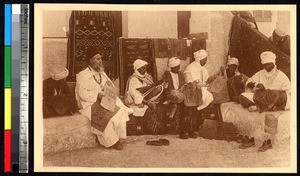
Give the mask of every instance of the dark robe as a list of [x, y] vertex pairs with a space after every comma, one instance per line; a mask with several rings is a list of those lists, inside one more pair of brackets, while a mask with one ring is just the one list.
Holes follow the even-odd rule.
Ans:
[[[288, 35], [284, 36], [283, 36], [281, 40], [277, 43], [274, 43], [281, 51], [287, 55], [291, 56], [290, 55], [290, 36]], [[272, 35], [271, 37], [268, 38], [273, 42], [274, 40]]]
[[[174, 93], [175, 89], [172, 78], [170, 71], [165, 71], [164, 76], [163, 74], [163, 79], [165, 83], [167, 83], [168, 86], [164, 88], [164, 93], [163, 93], [166, 99], [170, 100], [172, 102], [176, 102], [180, 101], [180, 97], [183, 97], [183, 94], [178, 90], [178, 92], [175, 92]], [[180, 71], [178, 74], [178, 78], [179, 84], [178, 88], [179, 90], [185, 83], [185, 79], [183, 73]], [[181, 94], [182, 94], [182, 95], [178, 95]]]
[[[245, 90], [245, 84], [249, 77], [243, 74], [237, 75], [233, 75], [227, 74], [228, 76], [228, 91], [230, 100], [235, 102], [240, 103], [239, 98], [242, 92], [243, 93]], [[228, 74], [228, 71], [227, 72]]]
[[284, 36], [282, 40], [283, 41], [280, 41], [277, 45], [280, 49], [282, 51], [286, 54], [290, 56], [290, 36], [286, 35], [288, 36]]
[[60, 81], [59, 84], [55, 84], [55, 80], [51, 79], [53, 78], [48, 78], [43, 81], [43, 114], [44, 118], [54, 116], [60, 116], [71, 115], [75, 112], [77, 111], [77, 104], [75, 99], [73, 95], [72, 97], [68, 86], [66, 82], [67, 81]]

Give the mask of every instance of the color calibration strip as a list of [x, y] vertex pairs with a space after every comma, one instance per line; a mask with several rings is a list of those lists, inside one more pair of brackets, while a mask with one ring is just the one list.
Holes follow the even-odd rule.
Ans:
[[4, 51], [5, 59], [4, 63], [5, 69], [5, 78], [4, 82], [5, 86], [5, 113], [4, 156], [4, 172], [13, 172], [28, 173], [28, 137], [29, 133], [28, 128], [28, 117], [29, 83], [29, 4], [5, 4], [5, 53]]
[[12, 137], [11, 145], [12, 155], [11, 159], [12, 165], [12, 172], [19, 172], [19, 129], [20, 115], [19, 111], [20, 107], [20, 61], [21, 55], [20, 51], [21, 45], [20, 39], [21, 33], [21, 27], [20, 20], [21, 8], [20, 4], [12, 4], [12, 42], [11, 46], [12, 50], [12, 56], [11, 54], [12, 60], [12, 123], [11, 133]]
[[4, 172], [11, 172], [11, 117], [12, 119], [11, 112], [11, 101], [12, 97], [11, 82], [11, 42], [12, 36], [11, 38], [12, 17], [11, 12], [12, 8], [11, 4], [5, 4], [5, 12], [4, 27], [5, 37], [4, 35], [5, 44], [4, 59], [5, 57], [4, 64], [5, 76], [4, 80], [5, 92], [4, 96], [5, 102], [5, 110], [4, 115], [5, 113], [4, 126], [5, 130], [4, 139]]

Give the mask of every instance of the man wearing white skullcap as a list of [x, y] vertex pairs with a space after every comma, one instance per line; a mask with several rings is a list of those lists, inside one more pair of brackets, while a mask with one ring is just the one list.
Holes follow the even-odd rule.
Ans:
[[[104, 68], [102, 62], [102, 56], [98, 52], [96, 48], [91, 47], [87, 52], [87, 60], [88, 64], [87, 68], [77, 74], [76, 81], [75, 95], [79, 105], [79, 112], [86, 117], [92, 122], [92, 118], [100, 119], [102, 120], [97, 121], [97, 125], [92, 125], [91, 128], [91, 132], [96, 135], [98, 140], [101, 145], [108, 148], [109, 147], [113, 148], [117, 150], [122, 150], [123, 146], [120, 140], [126, 138], [126, 123], [129, 119], [128, 115], [132, 113], [133, 110], [124, 105], [122, 101], [114, 94], [112, 92], [116, 92], [116, 88], [113, 83], [104, 71]], [[113, 102], [115, 102], [115, 111], [113, 112], [105, 108], [101, 105], [103, 97], [108, 98]], [[108, 110], [112, 113], [107, 113]], [[96, 124], [96, 122], [91, 123]], [[108, 93], [106, 92], [111, 91]]]
[[234, 57], [231, 57], [229, 56], [227, 64], [227, 70], [226, 70], [228, 81], [228, 89], [230, 100], [235, 102], [239, 103], [239, 95], [245, 91], [245, 84], [248, 79], [248, 77], [244, 74], [240, 73], [238, 69], [239, 63], [238, 59]]
[[133, 75], [129, 77], [126, 84], [125, 93], [125, 104], [132, 108], [134, 110], [133, 115], [137, 117], [142, 117], [145, 115], [146, 111], [149, 107], [154, 107], [156, 99], [160, 96], [163, 91], [163, 86], [160, 85], [155, 87], [153, 79], [151, 75], [147, 73], [147, 68], [148, 64], [145, 60], [138, 59], [134, 61], [133, 65], [134, 71]]
[[180, 89], [183, 84], [185, 83], [183, 74], [180, 70], [180, 59], [176, 57], [172, 57], [169, 61], [168, 64], [168, 68], [169, 66], [170, 70], [168, 70], [164, 73], [164, 77], [163, 75], [166, 84], [165, 85], [166, 91], [169, 91], [176, 90]]
[[[181, 112], [181, 111], [183, 107], [183, 103], [182, 103], [184, 98], [183, 93], [181, 88], [185, 83], [185, 79], [182, 71], [180, 71], [180, 59], [177, 57], [173, 57], [169, 59], [168, 64], [169, 69], [165, 71], [164, 75], [163, 76], [164, 93], [163, 93], [165, 100], [165, 104], [169, 103], [170, 108], [170, 114], [168, 118], [171, 120], [167, 121], [171, 123], [167, 125], [169, 127], [175, 119], [173, 118], [175, 115], [178, 108], [181, 114], [180, 118], [184, 116]], [[169, 132], [169, 129], [166, 130]], [[169, 128], [172, 129], [172, 127]]]
[[286, 31], [282, 30], [278, 28], [276, 28], [273, 32], [272, 36], [269, 38], [279, 49], [285, 53], [285, 54], [290, 55], [290, 36], [288, 35], [286, 35]]
[[68, 86], [65, 80], [69, 73], [67, 69], [63, 67], [58, 66], [54, 66], [50, 71], [50, 75], [51, 77], [44, 80], [43, 83], [43, 117], [45, 118], [54, 116], [58, 116], [71, 115], [76, 111], [77, 111], [76, 102], [74, 98], [72, 97]]
[[254, 92], [246, 92], [241, 95], [240, 99], [243, 106], [249, 109], [249, 111], [254, 111], [258, 110], [259, 112], [263, 112], [273, 110], [280, 110], [289, 109], [290, 105], [290, 82], [287, 76], [281, 71], [277, 69], [276, 64], [276, 56], [273, 52], [269, 51], [265, 51], [260, 55], [262, 66], [263, 64], [264, 69], [258, 72], [248, 79], [246, 83], [247, 87], [251, 88]]

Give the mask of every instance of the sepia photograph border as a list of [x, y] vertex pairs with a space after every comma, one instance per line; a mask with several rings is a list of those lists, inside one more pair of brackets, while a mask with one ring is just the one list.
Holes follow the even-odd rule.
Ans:
[[[145, 172], [150, 173], [154, 172], [203, 173], [211, 172], [218, 173], [270, 173], [293, 173], [297, 172], [297, 128], [296, 99], [297, 95], [296, 80], [296, 31], [296, 5], [230, 5], [232, 4], [224, 5], [131, 5], [83, 4], [42, 4], [36, 3], [34, 6], [34, 172], [115, 172]], [[43, 71], [42, 48], [43, 26], [43, 11], [63, 11], [65, 10], [94, 10], [117, 11], [200, 11], [222, 11], [245, 10], [257, 10], [290, 11], [291, 19], [290, 27], [291, 51], [291, 101], [290, 138], [290, 167], [255, 168], [251, 167], [235, 168], [114, 168], [100, 167], [95, 168], [87, 167], [45, 167], [43, 164], [43, 130], [42, 93]]]

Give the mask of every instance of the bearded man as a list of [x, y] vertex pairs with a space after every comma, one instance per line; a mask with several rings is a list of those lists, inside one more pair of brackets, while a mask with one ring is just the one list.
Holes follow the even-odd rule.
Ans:
[[134, 111], [130, 108], [126, 107], [118, 97], [116, 97], [115, 102], [115, 112], [109, 112], [102, 107], [100, 102], [105, 95], [106, 97], [106, 90], [108, 86], [113, 87], [111, 88], [116, 89], [113, 83], [106, 74], [102, 63], [102, 56], [98, 53], [96, 49], [91, 48], [91, 49], [88, 53], [88, 65], [86, 69], [80, 72], [77, 76], [76, 88], [75, 92], [80, 108], [79, 112], [86, 117], [91, 121], [93, 116], [98, 116], [100, 128], [97, 128], [92, 125], [91, 130], [92, 133], [96, 134], [100, 144], [106, 147], [111, 147], [118, 150], [122, 150], [123, 146], [120, 140], [126, 138], [126, 123], [129, 119], [128, 115]]

